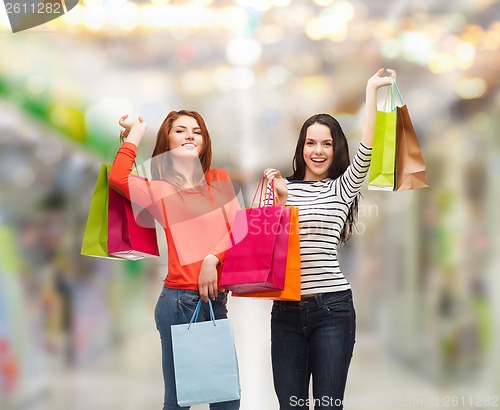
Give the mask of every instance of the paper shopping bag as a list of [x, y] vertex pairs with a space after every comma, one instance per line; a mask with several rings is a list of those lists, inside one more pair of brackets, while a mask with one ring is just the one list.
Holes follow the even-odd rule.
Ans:
[[91, 201], [80, 254], [88, 256], [117, 259], [117, 257], [109, 256], [108, 251], [108, 207], [109, 195], [108, 174], [112, 164], [102, 164], [95, 186]]
[[[159, 255], [155, 225], [154, 220], [147, 210], [143, 210], [139, 213], [137, 209], [134, 210], [130, 201], [111, 187], [109, 187], [108, 222], [108, 251], [109, 255], [116, 256], [124, 259], [135, 260], [150, 257], [155, 257]], [[136, 175], [130, 175], [130, 177], [148, 181], [146, 178]]]
[[284, 288], [288, 242], [288, 234], [285, 228], [290, 220], [290, 209], [280, 205], [274, 205], [237, 211], [231, 232], [233, 246], [227, 250], [219, 283], [222, 288], [241, 293], [280, 290]]
[[387, 100], [391, 95], [391, 110], [387, 112], [385, 111], [377, 111], [376, 118], [371, 161], [368, 184], [368, 189], [379, 190], [388, 190], [392, 191], [394, 188], [395, 170], [396, 140], [396, 127], [397, 115], [394, 97], [394, 81], [392, 81], [388, 94]]
[[266, 292], [232, 293], [233, 296], [272, 299], [272, 300], [299, 301], [301, 298], [301, 281], [300, 258], [300, 246], [299, 223], [298, 219], [300, 210], [296, 207], [285, 207], [290, 209], [290, 221], [287, 229], [289, 237], [288, 242], [285, 279], [283, 290]]
[[180, 407], [204, 403], [214, 403], [240, 399], [240, 387], [238, 365], [231, 322], [228, 318], [215, 320], [210, 299], [210, 321], [197, 322], [202, 302], [201, 298], [189, 324], [171, 325], [171, 331], [177, 401]]
[[396, 172], [395, 179], [395, 190], [399, 191], [404, 190], [408, 190], [429, 187], [425, 165], [417, 137], [406, 105], [397, 108], [396, 146], [396, 157], [395, 168]]

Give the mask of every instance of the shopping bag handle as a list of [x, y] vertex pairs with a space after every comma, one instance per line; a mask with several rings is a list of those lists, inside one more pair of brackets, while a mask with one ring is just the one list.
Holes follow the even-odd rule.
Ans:
[[253, 205], [257, 196], [259, 197], [259, 208], [260, 206], [260, 201], [261, 201], [264, 184], [264, 175], [261, 175], [259, 182], [259, 183], [253, 197], [250, 207], [253, 207]]
[[[263, 173], [260, 178], [259, 183], [253, 197], [250, 207], [253, 207], [257, 195], [259, 199], [258, 207], [261, 207], [261, 203], [265, 207], [274, 206], [272, 205], [280, 204], [280, 202], [274, 182], [274, 180], [269, 184], [265, 184], [265, 176]], [[268, 195], [266, 198], [267, 188], [270, 184], [271, 187], [272, 195]]]
[[397, 82], [395, 78], [391, 76], [390, 75], [391, 82], [395, 88], [399, 97], [401, 104], [403, 105], [405, 104], [399, 88], [397, 84]]
[[264, 206], [268, 206], [279, 205], [281, 204], [281, 202], [278, 195], [274, 179], [270, 183], [266, 185], [265, 193], [263, 190], [260, 203], [264, 203]]
[[[199, 314], [201, 309], [202, 303], [202, 299], [200, 298], [188, 326], [188, 331], [192, 324], [197, 322]], [[214, 326], [216, 326], [216, 324], [212, 303], [210, 299], [208, 299], [209, 306], [210, 310], [210, 320], [212, 320]]]
[[388, 102], [390, 96], [391, 104], [391, 111], [396, 111], [395, 90], [396, 90], [400, 101], [402, 105], [404, 105], [404, 101], [396, 81], [392, 75], [390, 76], [391, 84], [389, 87], [386, 99], [383, 108], [384, 111], [386, 111], [387, 102]]

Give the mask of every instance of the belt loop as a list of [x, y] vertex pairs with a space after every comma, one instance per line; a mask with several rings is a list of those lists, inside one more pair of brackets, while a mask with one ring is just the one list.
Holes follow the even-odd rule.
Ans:
[[315, 295], [315, 299], [316, 299], [317, 306], [322, 306], [323, 302], [322, 293]]

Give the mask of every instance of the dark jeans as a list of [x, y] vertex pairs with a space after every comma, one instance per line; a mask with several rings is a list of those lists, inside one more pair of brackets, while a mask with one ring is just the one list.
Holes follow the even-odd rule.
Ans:
[[[271, 350], [274, 385], [280, 406], [280, 410], [308, 409], [314, 399], [314, 409], [342, 409], [347, 376], [355, 341], [355, 314], [351, 290], [327, 293], [302, 298], [300, 302], [275, 301], [271, 313]], [[308, 399], [309, 385], [311, 374], [313, 385], [313, 399]]]
[[[171, 325], [189, 323], [200, 298], [198, 291], [175, 289], [164, 287], [159, 297], [155, 310], [155, 317], [156, 325], [161, 337], [162, 353], [162, 364], [165, 392], [163, 410], [168, 410], [189, 409], [189, 407], [182, 407], [178, 406], [177, 401], [171, 337]], [[215, 319], [220, 319], [227, 318], [227, 311], [226, 307], [227, 299], [227, 293], [219, 292], [217, 299], [212, 303], [214, 312]], [[240, 400], [230, 401], [210, 404], [210, 410], [238, 410], [240, 406]], [[197, 321], [204, 321], [210, 319], [209, 308], [208, 302], [203, 304]]]

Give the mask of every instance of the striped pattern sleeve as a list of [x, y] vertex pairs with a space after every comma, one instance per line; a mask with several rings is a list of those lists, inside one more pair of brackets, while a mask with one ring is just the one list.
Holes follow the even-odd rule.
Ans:
[[339, 192], [342, 199], [348, 204], [352, 202], [361, 189], [361, 187], [369, 169], [371, 158], [372, 148], [361, 143], [351, 163], [339, 179]]

